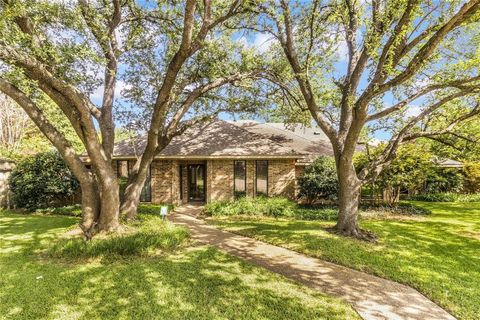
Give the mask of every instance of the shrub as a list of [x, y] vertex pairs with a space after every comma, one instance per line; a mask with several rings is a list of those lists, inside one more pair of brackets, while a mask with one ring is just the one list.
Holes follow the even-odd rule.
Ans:
[[413, 196], [409, 199], [413, 200], [431, 202], [480, 202], [480, 194], [465, 194], [445, 193], [434, 193], [430, 194], [422, 194]]
[[78, 182], [74, 177], [59, 154], [56, 152], [45, 152], [25, 159], [17, 164], [9, 179], [10, 187], [12, 194], [12, 200], [17, 207], [31, 209], [44, 208], [56, 206], [71, 202], [79, 186]]
[[466, 163], [463, 168], [463, 173], [465, 177], [464, 190], [465, 192], [472, 193], [479, 193], [480, 191], [480, 163]]
[[317, 206], [313, 207], [309, 206], [301, 206], [295, 211], [294, 218], [301, 220], [324, 220], [333, 221], [337, 220], [338, 216], [338, 208], [334, 206]]
[[160, 211], [160, 207], [165, 206], [169, 207], [168, 208], [168, 212], [172, 211], [174, 209], [174, 205], [170, 204], [164, 204], [166, 205], [160, 204], [140, 203], [138, 207], [138, 214], [159, 215]]
[[216, 202], [208, 203], [205, 207], [205, 214], [214, 216], [250, 215], [267, 216], [278, 217], [293, 216], [296, 208], [296, 203], [285, 198], [275, 197], [270, 198], [264, 197], [249, 198], [243, 197], [235, 201], [221, 202]]
[[49, 214], [53, 214], [69, 216], [74, 216], [78, 217], [82, 215], [82, 209], [80, 204], [74, 204], [76, 205], [71, 205], [59, 207], [52, 207], [40, 209], [35, 210], [36, 213]]
[[86, 241], [80, 238], [67, 239], [61, 240], [52, 247], [49, 252], [50, 256], [58, 258], [81, 259], [99, 257], [132, 256], [143, 256], [158, 252], [171, 252], [181, 247], [187, 242], [188, 236], [188, 231], [182, 227], [178, 227], [167, 221], [163, 221], [158, 217], [151, 217], [150, 219], [142, 220], [136, 222], [138, 230], [132, 233], [120, 234], [113, 234], [105, 236], [98, 236], [90, 241]]
[[323, 156], [318, 158], [310, 165], [306, 167], [304, 171], [298, 179], [299, 187], [299, 198], [305, 198], [310, 203], [311, 203], [322, 198], [330, 200], [337, 198], [338, 188], [338, 180], [336, 172], [336, 168], [334, 158]]
[[[53, 214], [69, 216], [82, 216], [82, 209], [80, 204], [74, 204], [76, 205], [71, 205], [59, 207], [52, 207], [39, 209], [35, 210], [36, 213], [47, 214]], [[154, 215], [158, 216], [160, 212], [160, 207], [164, 205], [159, 204], [140, 203], [138, 207], [138, 214]], [[174, 206], [170, 204], [167, 205], [169, 212], [173, 210]]]
[[480, 202], [480, 194], [478, 193], [476, 194], [462, 194], [458, 195], [458, 202]]
[[412, 200], [422, 201], [431, 202], [456, 202], [458, 199], [458, 194], [452, 193], [431, 193], [429, 194], [422, 194], [416, 195], [411, 197]]
[[[279, 217], [294, 218], [300, 220], [326, 220], [333, 221], [338, 218], [338, 207], [334, 205], [299, 205], [294, 202], [284, 198], [242, 198], [235, 201], [225, 202], [213, 202], [206, 205], [205, 210], [206, 214], [212, 216], [233, 216], [238, 215], [261, 216]], [[409, 203], [401, 203], [394, 206], [386, 204], [378, 204], [360, 205], [361, 210], [375, 211], [379, 211], [398, 214], [429, 214], [431, 211]]]
[[427, 179], [425, 183], [426, 187], [425, 188], [424, 193], [442, 193], [459, 192], [463, 189], [464, 183], [464, 177], [461, 172], [461, 171], [456, 168], [451, 168], [433, 167], [428, 174]]
[[[423, 187], [428, 176], [434, 167], [431, 161], [431, 154], [421, 146], [413, 143], [403, 145], [399, 148], [396, 155], [389, 165], [385, 168], [375, 180], [371, 186], [373, 193], [380, 190], [383, 194], [383, 199], [389, 203], [393, 207], [399, 202], [401, 193], [406, 190], [412, 191], [419, 190]], [[369, 164], [371, 160], [377, 158], [384, 150], [386, 145], [382, 143], [371, 149], [369, 153], [360, 153], [356, 156], [355, 165], [358, 173]]]
[[430, 210], [411, 203], [403, 202], [397, 204], [392, 206], [392, 205], [387, 203], [373, 204], [367, 204], [369, 205], [362, 204], [359, 208], [363, 211], [372, 211], [387, 212], [395, 214], [408, 215], [426, 215], [431, 214]]

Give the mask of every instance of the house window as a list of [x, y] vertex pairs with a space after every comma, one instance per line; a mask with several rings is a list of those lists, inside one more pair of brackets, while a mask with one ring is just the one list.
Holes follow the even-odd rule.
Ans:
[[246, 194], [246, 161], [241, 161], [238, 160], [234, 161], [234, 190], [235, 198], [244, 197]]
[[140, 201], [143, 202], [151, 202], [151, 166], [148, 167], [147, 175], [144, 186], [141, 192]]
[[262, 195], [267, 196], [268, 194], [268, 161], [266, 160], [260, 160], [256, 161], [256, 195]]

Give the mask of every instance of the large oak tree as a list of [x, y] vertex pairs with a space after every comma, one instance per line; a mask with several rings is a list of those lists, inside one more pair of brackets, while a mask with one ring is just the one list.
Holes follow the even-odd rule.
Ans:
[[[394, 157], [400, 144], [422, 137], [440, 139], [449, 135], [458, 124], [476, 117], [480, 112], [480, 74], [480, 0], [460, 1], [382, 0], [315, 0], [310, 2], [281, 0], [263, 2], [257, 9], [258, 18], [241, 27], [268, 36], [276, 42], [271, 47], [272, 71], [268, 79], [279, 87], [286, 97], [285, 101], [291, 115], [309, 114], [331, 142], [335, 157], [339, 182], [339, 217], [335, 229], [342, 234], [367, 239], [373, 235], [360, 229], [357, 222], [359, 201], [362, 185], [378, 176]], [[353, 157], [363, 139], [378, 130], [389, 140], [383, 151], [359, 172], [354, 168]], [[442, 126], [432, 125], [438, 118], [442, 118]], [[284, 64], [277, 63], [282, 55]]]
[[[0, 4], [0, 90], [17, 102], [43, 133], [59, 151], [81, 184], [83, 218], [81, 227], [88, 238], [98, 231], [117, 229], [120, 222], [120, 208], [117, 176], [112, 167], [112, 159], [115, 140], [115, 122], [120, 111], [140, 114], [147, 134], [146, 149], [139, 154], [132, 171], [122, 209], [128, 218], [134, 218], [148, 168], [154, 157], [174, 137], [193, 124], [210, 118], [233, 106], [223, 103], [205, 102], [225, 99], [225, 86], [236, 86], [243, 80], [255, 77], [258, 72], [238, 47], [223, 45], [230, 39], [222, 36], [222, 28], [225, 22], [247, 12], [242, 1], [231, 1], [213, 4], [209, 1], [171, 1], [140, 5], [130, 0], [96, 1], [83, 0], [63, 2], [2, 0]], [[84, 147], [90, 162], [88, 167], [72, 146], [72, 142], [59, 129], [41, 106], [46, 101], [55, 106], [58, 112], [65, 115]], [[99, 102], [94, 100], [95, 92], [101, 91]], [[231, 55], [220, 54], [226, 48], [231, 49]], [[211, 60], [209, 56], [222, 58]]]

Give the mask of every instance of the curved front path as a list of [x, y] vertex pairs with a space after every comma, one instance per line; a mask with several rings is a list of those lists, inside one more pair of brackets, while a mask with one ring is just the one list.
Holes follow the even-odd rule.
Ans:
[[272, 245], [250, 238], [217, 229], [190, 215], [176, 212], [168, 218], [176, 224], [185, 226], [190, 230], [192, 238], [204, 243], [215, 246], [223, 251], [249, 261], [311, 287], [328, 294], [339, 297], [350, 303], [363, 319], [422, 319], [455, 319], [455, 318], [414, 289], [401, 284], [314, 258], [283, 248]]

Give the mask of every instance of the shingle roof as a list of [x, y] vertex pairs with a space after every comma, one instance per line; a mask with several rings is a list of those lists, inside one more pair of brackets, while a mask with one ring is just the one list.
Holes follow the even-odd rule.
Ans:
[[285, 146], [287, 146], [293, 149], [298, 153], [305, 156], [300, 160], [304, 162], [311, 162], [317, 157], [322, 155], [333, 156], [333, 151], [330, 142], [324, 133], [319, 129], [305, 127], [304, 125], [296, 124], [287, 125], [283, 123], [261, 123], [250, 120], [244, 121], [232, 121], [231, 123], [236, 125], [253, 133], [262, 135]]
[[[242, 156], [243, 157], [281, 157], [302, 158], [309, 155], [304, 151], [308, 148], [295, 148], [295, 144], [289, 136], [281, 137], [279, 133], [276, 137], [259, 132], [256, 132], [233, 123], [221, 120], [216, 120], [211, 122], [195, 126], [189, 129], [181, 135], [174, 138], [168, 146], [157, 155], [158, 158], [198, 158], [217, 157], [221, 158]], [[114, 157], [118, 158], [135, 156], [141, 154], [145, 147], [145, 137], [126, 140], [116, 144], [114, 150]]]

